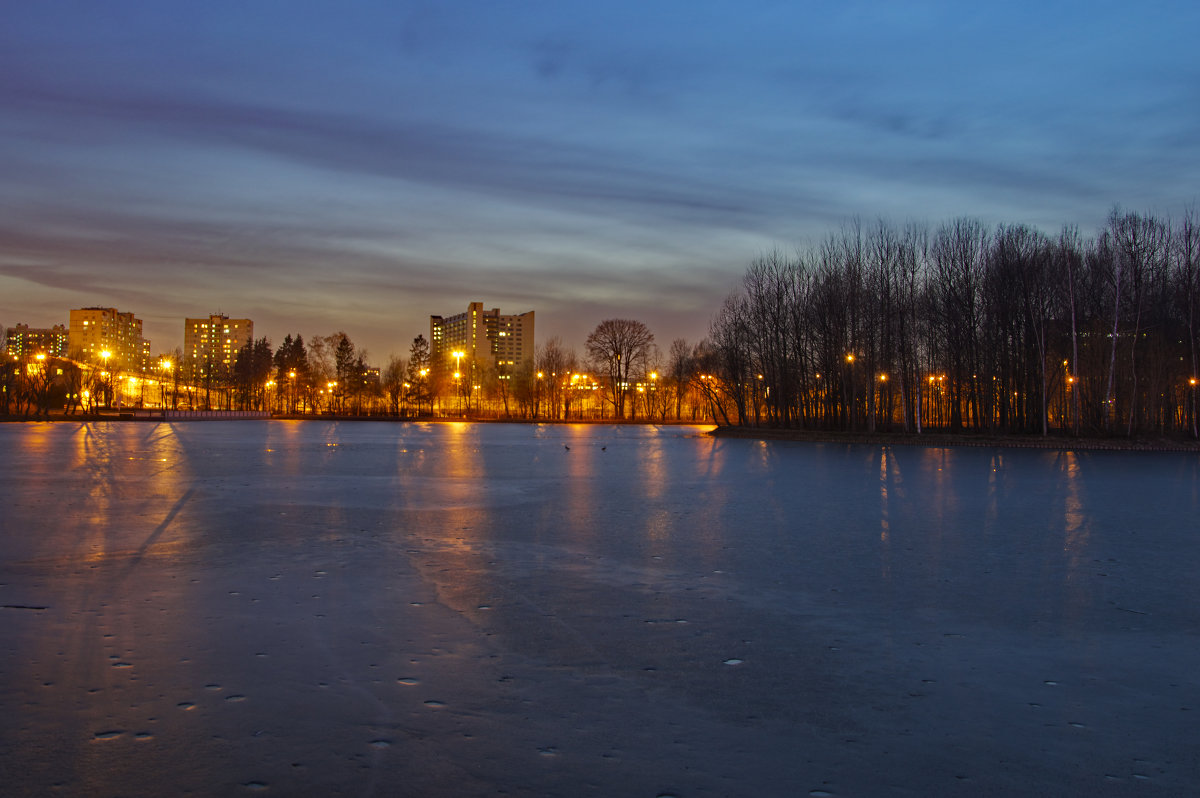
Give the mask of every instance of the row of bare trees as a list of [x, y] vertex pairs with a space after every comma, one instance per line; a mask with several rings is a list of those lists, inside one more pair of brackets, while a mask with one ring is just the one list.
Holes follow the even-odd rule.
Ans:
[[819, 244], [790, 256], [774, 253], [758, 259], [747, 270], [740, 290], [726, 300], [713, 319], [696, 362], [700, 384], [721, 423], [849, 430], [897, 429], [916, 433], [929, 428], [999, 433], [1178, 434], [1197, 436], [1197, 377], [1200, 372], [1200, 235], [1192, 210], [1178, 220], [1114, 209], [1096, 237], [1085, 240], [1071, 227], [1052, 237], [1026, 225], [1002, 225], [992, 230], [973, 218], [957, 218], [938, 226], [849, 223]]
[[22, 359], [6, 358], [0, 361], [0, 415], [13, 415], [27, 417], [48, 417], [52, 411], [66, 410], [71, 413], [88, 408], [93, 401], [106, 401], [110, 383], [98, 374], [87, 374], [72, 360], [40, 354]]

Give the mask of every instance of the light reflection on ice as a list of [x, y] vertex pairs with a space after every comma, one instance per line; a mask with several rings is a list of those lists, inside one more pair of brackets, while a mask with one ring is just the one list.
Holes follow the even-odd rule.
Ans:
[[[961, 790], [960, 782], [1003, 795], [1035, 776], [1048, 793], [1150, 775], [1168, 793], [1190, 786], [1188, 707], [1200, 706], [1196, 654], [1198, 465], [1191, 456], [795, 444], [695, 437], [695, 429], [604, 426], [241, 422], [233, 423], [0, 426], [0, 504], [4, 509], [0, 667], [10, 688], [0, 710], [22, 721], [0, 763], [36, 788], [88, 774], [102, 793], [125, 794], [122, 769], [173, 769], [197, 794], [259, 783], [274, 792], [369, 792], [372, 785], [481, 775], [461, 793], [562, 794], [590, 777], [609, 795], [632, 783], [640, 794], [717, 794], [745, 785], [747, 794], [876, 794], [897, 783], [928, 795]], [[66, 775], [51, 774], [28, 753], [48, 750]], [[666, 762], [684, 781], [658, 781]]]

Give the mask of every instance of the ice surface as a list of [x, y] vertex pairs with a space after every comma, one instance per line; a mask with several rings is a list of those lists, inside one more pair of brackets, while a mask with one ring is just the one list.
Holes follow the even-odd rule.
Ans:
[[0, 424], [0, 792], [6, 795], [160, 795], [164, 794], [696, 796], [893, 795], [1184, 795], [1200, 781], [1196, 735], [1200, 696], [1199, 465], [1195, 455], [860, 446], [712, 439], [696, 428], [233, 421], [228, 423]]

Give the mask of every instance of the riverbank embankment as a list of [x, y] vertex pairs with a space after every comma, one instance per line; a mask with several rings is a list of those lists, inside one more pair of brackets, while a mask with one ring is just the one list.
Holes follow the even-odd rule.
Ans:
[[[1074, 437], [1063, 435], [991, 435], [966, 432], [953, 434], [939, 430], [918, 433], [856, 431], [852, 432], [753, 427], [718, 426], [707, 433], [717, 437], [819, 443], [856, 444], [896, 446], [1017, 448], [1086, 451], [1139, 451], [1200, 453], [1200, 440], [1159, 436], [1117, 437]], [[167, 411], [169, 417], [164, 420], [162, 411], [113, 411], [85, 414], [53, 413], [49, 416], [0, 416], [0, 422], [64, 422], [87, 423], [114, 421], [154, 421], [229, 420], [244, 418], [310, 421], [440, 422], [447, 423], [609, 425], [698, 426], [697, 422], [595, 419], [520, 419], [425, 416], [416, 417], [382, 416], [276, 414], [236, 411]]]
[[894, 446], [1020, 448], [1057, 450], [1185, 452], [1200, 453], [1200, 441], [1161, 437], [1084, 437], [1021, 435], [991, 435], [971, 433], [952, 434], [940, 431], [918, 433], [886, 432], [847, 432], [748, 427], [719, 426], [709, 434], [720, 437], [817, 443], [861, 444]]

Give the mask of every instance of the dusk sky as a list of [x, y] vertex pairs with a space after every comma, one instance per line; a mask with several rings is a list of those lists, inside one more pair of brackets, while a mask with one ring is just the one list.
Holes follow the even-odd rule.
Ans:
[[665, 350], [676, 336], [695, 342], [753, 257], [819, 239], [851, 216], [939, 222], [957, 215], [1033, 224], [1052, 234], [1067, 222], [1092, 235], [1114, 204], [1175, 216], [1200, 196], [1200, 3], [725, 2], [382, 2], [33, 0], [5, 3], [0, 26], [0, 325], [66, 323], [70, 308], [99, 305], [137, 313], [156, 353], [181, 345], [183, 318], [217, 312], [254, 319], [258, 336], [325, 335], [342, 328], [380, 366], [428, 329], [428, 315], [460, 313], [471, 300], [512, 313], [536, 310], [538, 342], [556, 334], [577, 348], [597, 322], [615, 316], [644, 320]]

